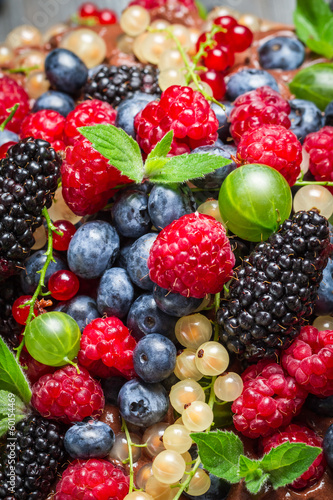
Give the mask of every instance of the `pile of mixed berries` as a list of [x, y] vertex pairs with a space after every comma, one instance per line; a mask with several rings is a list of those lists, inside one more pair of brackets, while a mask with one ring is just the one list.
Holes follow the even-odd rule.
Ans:
[[[114, 12], [85, 2], [69, 24], [53, 26], [44, 36], [33, 26], [20, 26], [10, 33], [0, 49], [0, 404], [12, 382], [1, 385], [4, 360], [17, 359], [29, 384], [30, 400], [16, 420], [15, 436], [15, 485], [11, 463], [12, 440], [0, 437], [0, 499], [112, 500], [237, 500], [241, 491], [198, 465], [198, 450], [190, 434], [226, 428], [243, 438], [248, 454], [258, 458], [285, 442], [302, 443], [324, 449], [308, 469], [284, 489], [299, 493], [328, 478], [333, 465], [333, 428], [322, 417], [333, 418], [333, 252], [330, 218], [333, 213], [333, 103], [322, 111], [312, 102], [286, 94], [283, 72], [300, 68], [306, 57], [305, 48], [295, 35], [260, 37], [260, 19], [216, 6], [204, 23], [193, 0], [133, 0], [118, 20]], [[142, 164], [142, 182], [132, 176], [139, 156]], [[253, 68], [248, 61], [251, 50], [256, 50], [258, 65]], [[243, 487], [242, 499], [253, 498]]]

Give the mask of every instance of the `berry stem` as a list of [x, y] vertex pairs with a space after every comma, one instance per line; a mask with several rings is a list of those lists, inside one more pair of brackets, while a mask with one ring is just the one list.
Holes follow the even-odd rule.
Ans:
[[125, 433], [128, 446], [128, 453], [129, 473], [130, 471], [129, 478], [130, 476], [129, 485], [129, 489], [128, 494], [132, 493], [134, 489], [134, 473], [133, 464], [132, 445], [133, 445], [127, 425], [125, 420], [122, 417], [122, 426]]
[[[195, 70], [199, 70], [198, 64], [203, 56], [207, 55], [206, 50], [208, 48], [212, 48], [216, 45], [216, 41], [214, 39], [215, 34], [219, 32], [226, 32], [228, 31], [220, 26], [213, 24], [212, 29], [208, 32], [206, 34], [206, 40], [200, 43], [199, 49], [195, 56], [192, 59], [194, 66], [195, 66]], [[205, 70], [208, 68], [204, 68]]]
[[8, 73], [13, 74], [19, 73], [23, 73], [27, 75], [32, 71], [40, 69], [41, 68], [37, 65], [36, 65], [29, 67], [25, 67], [13, 68], [8, 70]]
[[6, 126], [11, 120], [16, 112], [19, 106], [19, 103], [16, 103], [14, 106], [6, 110], [6, 111], [10, 113], [9, 115], [0, 126], [0, 131], [3, 132]]
[[296, 181], [295, 186], [299, 186], [314, 185], [328, 186], [332, 187], [333, 186], [333, 182], [329, 181]]

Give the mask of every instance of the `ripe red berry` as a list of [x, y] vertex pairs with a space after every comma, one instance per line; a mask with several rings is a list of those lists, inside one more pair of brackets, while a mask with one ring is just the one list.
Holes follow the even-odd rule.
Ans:
[[8, 151], [10, 147], [16, 144], [16, 142], [13, 142], [11, 141], [6, 143], [1, 146], [0, 147], [0, 159], [2, 159], [6, 158], [7, 151]]
[[28, 113], [30, 109], [29, 101], [29, 97], [25, 90], [14, 80], [6, 75], [2, 75], [0, 79], [0, 124], [8, 117], [7, 109], [13, 107], [16, 103], [20, 104], [15, 114], [6, 126], [7, 129], [19, 134], [21, 124], [23, 119]]
[[65, 301], [70, 299], [75, 296], [79, 289], [80, 285], [79, 279], [77, 277], [73, 272], [65, 270], [59, 270], [51, 275], [48, 283], [48, 287], [52, 297], [60, 301]]
[[65, 118], [56, 111], [52, 110], [41, 110], [26, 116], [21, 125], [21, 138], [30, 137], [39, 138], [48, 141], [55, 150], [65, 150], [65, 145], [63, 141], [64, 135]]
[[[17, 323], [22, 324], [20, 325], [25, 325], [29, 314], [30, 307], [29, 305], [23, 306], [25, 307], [20, 307], [28, 301], [32, 299], [32, 296], [28, 295], [24, 295], [17, 298], [14, 302], [12, 308], [12, 312], [13, 316]], [[34, 312], [35, 316], [39, 315], [38, 308], [37, 310], [34, 306]]]
[[[304, 145], [305, 150], [309, 153], [310, 157], [309, 169], [316, 181], [333, 181], [333, 126], [325, 126], [319, 131], [311, 133], [305, 138]], [[332, 187], [328, 189], [332, 191]]]
[[82, 4], [78, 11], [78, 15], [83, 18], [88, 17], [98, 16], [99, 11], [97, 6], [94, 3], [90, 2], [86, 2]]
[[211, 49], [206, 50], [207, 55], [203, 59], [204, 64], [207, 68], [216, 70], [217, 71], [223, 71], [230, 67], [234, 64], [234, 55], [230, 48], [222, 45], [219, 45]]
[[24, 369], [24, 373], [28, 379], [31, 385], [32, 385], [36, 382], [44, 375], [52, 373], [56, 370], [56, 367], [49, 366], [41, 363], [34, 359], [28, 352], [25, 347], [24, 347], [21, 353], [19, 362]]
[[253, 34], [249, 28], [245, 26], [240, 25], [236, 25], [228, 31], [230, 47], [235, 52], [242, 52], [249, 48], [252, 43], [253, 39]]
[[213, 22], [215, 25], [220, 26], [227, 30], [228, 30], [237, 25], [238, 25], [237, 20], [231, 16], [221, 16], [216, 18], [215, 18]]
[[108, 9], [104, 9], [99, 12], [98, 17], [99, 24], [104, 25], [108, 25], [115, 24], [117, 21], [117, 17], [116, 13], [112, 10]]
[[53, 248], [58, 251], [67, 251], [71, 240], [75, 233], [76, 229], [74, 225], [70, 221], [64, 220], [59, 220], [54, 222], [54, 226], [64, 234], [61, 236], [56, 233], [53, 233]]
[[223, 100], [226, 92], [226, 86], [223, 73], [212, 69], [209, 70], [201, 73], [200, 76], [201, 80], [206, 83], [211, 87], [213, 94], [214, 98], [219, 101]]

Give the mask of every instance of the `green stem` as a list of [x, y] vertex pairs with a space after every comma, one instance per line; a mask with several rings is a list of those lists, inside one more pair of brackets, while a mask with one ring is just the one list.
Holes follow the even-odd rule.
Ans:
[[16, 112], [19, 106], [19, 103], [16, 103], [14, 106], [6, 110], [6, 111], [10, 113], [9, 115], [0, 126], [0, 131], [3, 132], [6, 126], [11, 120]]
[[37, 65], [33, 65], [35, 66], [27, 67], [22, 67], [10, 69], [9, 68], [8, 73], [13, 74], [20, 73], [24, 73], [28, 75], [31, 71], [37, 70], [41, 68]]
[[128, 452], [129, 472], [130, 472], [129, 477], [130, 477], [129, 482], [129, 490], [128, 494], [130, 494], [134, 489], [134, 475], [133, 462], [132, 445], [133, 445], [127, 425], [124, 419], [122, 417], [122, 426], [124, 430], [125, 433], [128, 446]]
[[329, 181], [296, 181], [295, 186], [300, 186], [313, 185], [330, 186], [330, 187], [333, 186], [333, 182]]

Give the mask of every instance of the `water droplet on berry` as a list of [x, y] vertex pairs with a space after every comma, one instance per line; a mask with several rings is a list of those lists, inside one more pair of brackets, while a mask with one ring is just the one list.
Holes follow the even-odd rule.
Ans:
[[331, 216], [333, 212], [333, 197], [329, 190], [323, 186], [313, 184], [305, 186], [298, 190], [294, 197], [293, 207], [295, 212], [303, 210], [307, 211], [316, 208], [320, 211], [320, 214], [327, 218]]

